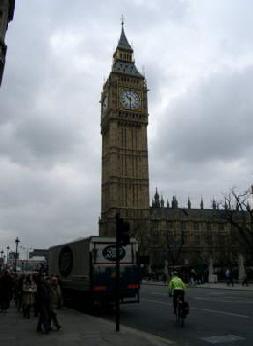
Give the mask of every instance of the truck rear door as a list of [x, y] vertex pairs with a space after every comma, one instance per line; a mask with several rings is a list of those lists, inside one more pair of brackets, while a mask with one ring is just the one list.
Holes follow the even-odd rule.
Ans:
[[[94, 243], [94, 247], [92, 251], [93, 265], [93, 291], [107, 293], [113, 297], [115, 290], [115, 281], [116, 273], [115, 269], [116, 251], [116, 247], [115, 243], [103, 243], [100, 242]], [[137, 263], [137, 242], [133, 242], [128, 245], [120, 247], [120, 288], [121, 302], [135, 302], [139, 301], [139, 269]]]

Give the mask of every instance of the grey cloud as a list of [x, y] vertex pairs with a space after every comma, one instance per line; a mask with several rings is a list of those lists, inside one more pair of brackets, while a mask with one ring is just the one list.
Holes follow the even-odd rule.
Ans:
[[75, 145], [75, 141], [77, 138], [78, 133], [75, 133], [74, 129], [69, 128], [69, 124], [56, 121], [52, 119], [36, 118], [34, 119], [29, 119], [24, 123], [20, 124], [17, 128], [15, 134], [20, 142], [27, 146], [33, 155], [41, 159], [41, 158], [45, 157], [49, 158], [51, 156], [55, 158], [56, 156], [60, 157], [72, 151], [72, 147]]
[[235, 160], [243, 155], [248, 147], [252, 145], [252, 137], [251, 130], [253, 127], [252, 113], [253, 109], [253, 103], [251, 95], [253, 71], [253, 67], [249, 67], [240, 72], [230, 71], [214, 74], [183, 96], [178, 98], [171, 107], [167, 109], [168, 121], [162, 122], [161, 131], [161, 136], [157, 139], [160, 150], [166, 155], [170, 152], [170, 148], [173, 148], [173, 155], [179, 160], [201, 162], [216, 160], [224, 160], [226, 161]]

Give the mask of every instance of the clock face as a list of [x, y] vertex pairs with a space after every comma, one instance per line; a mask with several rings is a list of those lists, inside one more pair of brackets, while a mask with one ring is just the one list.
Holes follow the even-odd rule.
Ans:
[[120, 96], [120, 102], [123, 107], [123, 108], [128, 109], [134, 110], [140, 108], [141, 103], [139, 94], [136, 92], [132, 90], [122, 90]]

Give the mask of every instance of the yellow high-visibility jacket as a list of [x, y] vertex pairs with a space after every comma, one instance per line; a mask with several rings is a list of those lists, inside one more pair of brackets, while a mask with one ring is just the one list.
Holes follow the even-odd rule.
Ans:
[[183, 290], [187, 289], [186, 288], [186, 286], [182, 280], [182, 279], [177, 276], [174, 276], [170, 281], [168, 285], [169, 287], [170, 292], [174, 293], [173, 292], [173, 291], [178, 289]]

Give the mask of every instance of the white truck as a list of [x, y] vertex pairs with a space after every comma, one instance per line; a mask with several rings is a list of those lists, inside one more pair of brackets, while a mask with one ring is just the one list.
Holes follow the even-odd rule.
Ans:
[[[63, 294], [66, 298], [71, 298], [79, 303], [104, 303], [109, 304], [114, 303], [115, 295], [115, 270], [116, 248], [115, 238], [92, 236], [87, 238], [71, 242], [66, 244], [54, 246], [49, 249], [48, 265], [49, 269], [49, 275], [56, 275], [60, 278]], [[138, 245], [136, 240], [132, 238], [127, 246], [120, 246], [119, 250], [120, 254], [120, 303], [132, 303], [139, 302], [139, 294], [140, 282], [138, 260]]]

